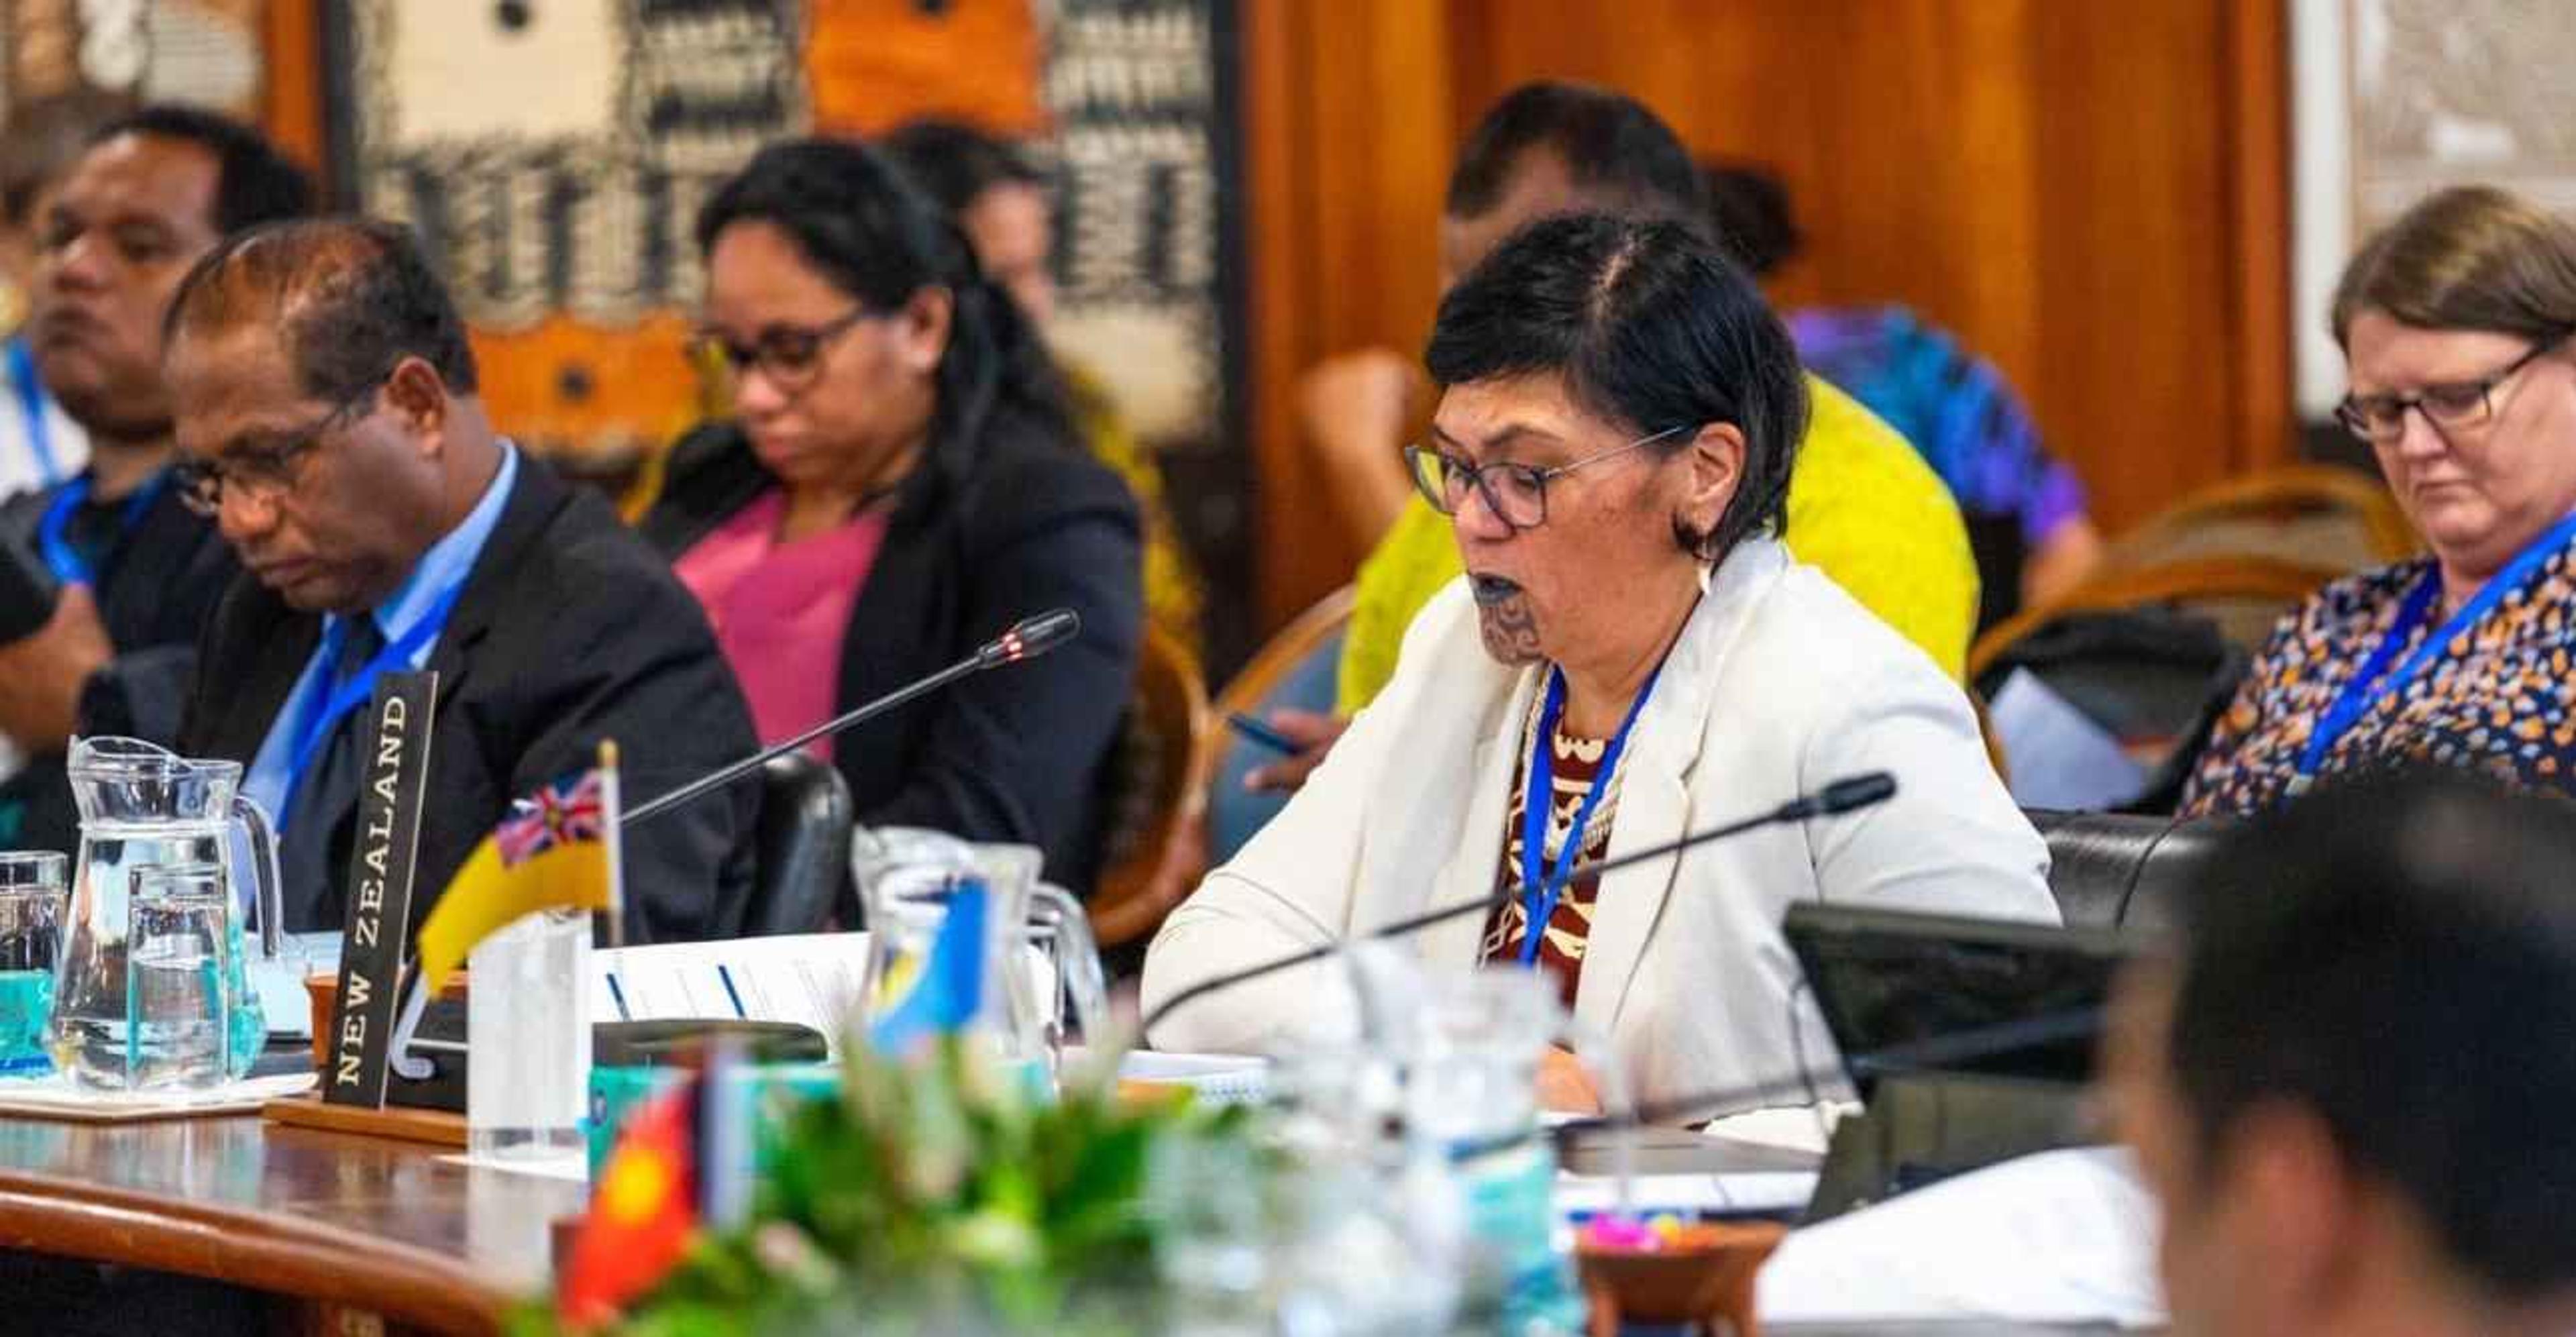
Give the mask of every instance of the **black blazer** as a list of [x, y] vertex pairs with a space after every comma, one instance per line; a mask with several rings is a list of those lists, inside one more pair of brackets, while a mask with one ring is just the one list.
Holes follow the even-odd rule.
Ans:
[[[135, 736], [167, 747], [175, 740], [204, 625], [240, 568], [210, 521], [187, 509], [175, 489], [166, 486], [98, 566], [92, 590], [115, 657], [84, 686], [77, 727], [82, 734]], [[60, 750], [32, 757], [0, 790], [0, 847], [72, 851], [77, 841], [77, 821]], [[56, 489], [22, 491], [0, 505], [0, 539], [31, 572], [43, 572], [36, 534]], [[2, 637], [35, 629], [25, 623], [38, 610], [1, 609]]]
[[[853, 607], [842, 642], [836, 709], [845, 711], [957, 661], [1025, 615], [1060, 606], [1074, 608], [1084, 623], [1079, 637], [1038, 661], [979, 674], [840, 737], [833, 752], [861, 825], [927, 826], [976, 840], [1029, 843], [1044, 850], [1049, 879], [1086, 892], [1101, 858], [1106, 771], [1133, 689], [1144, 625], [1137, 506], [1121, 481], [1072, 441], [1027, 420], [1002, 419], [984, 434], [962, 477], [928, 464], [901, 485], [887, 533]], [[674, 559], [777, 481], [756, 459], [738, 426], [703, 425], [674, 446], [663, 496], [641, 523], [646, 540]]]
[[[429, 802], [421, 826], [411, 928], [517, 798], [592, 764], [602, 739], [620, 744], [622, 790], [630, 807], [755, 750], [748, 711], [697, 604], [597, 495], [570, 488], [542, 463], [522, 453], [513, 490], [425, 667], [440, 674], [431, 735]], [[732, 936], [742, 920], [751, 880], [757, 792], [746, 782], [628, 831], [623, 849], [628, 931], [636, 942]], [[321, 616], [296, 612], [247, 576], [230, 589], [209, 627], [179, 750], [251, 763], [320, 640]], [[288, 929], [337, 928], [344, 921], [344, 887], [286, 889]], [[332, 822], [289, 831], [288, 841], [328, 839], [328, 869], [346, 868], [356, 826], [354, 791]]]

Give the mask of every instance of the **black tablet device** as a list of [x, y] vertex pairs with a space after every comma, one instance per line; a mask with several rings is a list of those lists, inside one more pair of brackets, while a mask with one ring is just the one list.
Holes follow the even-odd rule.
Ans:
[[2094, 1076], [2101, 1020], [2117, 970], [2141, 943], [2115, 931], [1802, 903], [1792, 907], [1783, 926], [1854, 1086], [1866, 1101], [1878, 1077], [1896, 1071], [1958, 1072], [2084, 1083]]

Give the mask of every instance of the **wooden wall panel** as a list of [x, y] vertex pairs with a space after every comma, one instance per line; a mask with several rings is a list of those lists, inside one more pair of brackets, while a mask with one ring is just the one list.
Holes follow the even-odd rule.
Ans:
[[[1806, 253], [1772, 285], [1782, 305], [1901, 301], [1957, 332], [2023, 389], [2045, 434], [2085, 477], [2108, 524], [2129, 524], [2190, 488], [2289, 456], [2285, 34], [2275, 4], [2197, 0], [2130, 5], [2014, 0], [1624, 0], [1614, 7], [1549, 0], [1401, 0], [1379, 7], [1300, 0], [1254, 22], [1247, 59], [1255, 85], [1276, 84], [1249, 123], [1256, 306], [1298, 316], [1282, 329], [1256, 313], [1255, 395], [1276, 409], [1296, 370], [1326, 351], [1381, 341], [1414, 348], [1431, 314], [1427, 287], [1382, 263], [1355, 271], [1354, 244], [1391, 256], [1427, 256], [1453, 145], [1496, 96], [1528, 78], [1571, 76], [1619, 86], [1656, 107], [1699, 152], [1767, 161], [1789, 184], [1807, 239]], [[1310, 551], [1288, 554], [1272, 539], [1264, 608], [1275, 617], [1347, 576]], [[1266, 408], [1258, 419], [1264, 487], [1303, 467], [1292, 418]], [[1279, 124], [1314, 102], [1376, 97], [1364, 135], [1346, 123]], [[1425, 115], [1424, 95], [1445, 86], [1447, 144], [1428, 146], [1395, 118]], [[1368, 291], [1324, 299], [1279, 290], [1318, 276], [1366, 275]], [[1282, 152], [1295, 156], [1299, 205], [1264, 198]], [[1389, 86], [1395, 61], [1429, 39], [1420, 77]], [[1264, 495], [1261, 513], [1277, 530], [1286, 496]], [[1384, 190], [1396, 173], [1423, 175], [1421, 189]]]
[[1298, 432], [1292, 394], [1298, 372], [1333, 352], [1376, 344], [1418, 348], [1432, 311], [1437, 282], [1436, 225], [1452, 147], [1446, 16], [1439, 0], [1326, 0], [1292, 3], [1250, 0], [1243, 7], [1245, 222], [1249, 260], [1250, 418], [1254, 425], [1255, 531], [1261, 622], [1274, 627], [1351, 576], [1360, 554], [1326, 510], [1331, 500]]
[[259, 121], [273, 140], [293, 159], [319, 174], [329, 161], [325, 127], [321, 0], [267, 0], [261, 13], [263, 62]]

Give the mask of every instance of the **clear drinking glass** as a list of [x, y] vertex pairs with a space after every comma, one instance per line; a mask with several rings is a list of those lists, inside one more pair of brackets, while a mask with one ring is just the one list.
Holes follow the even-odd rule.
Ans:
[[137, 866], [130, 874], [127, 991], [126, 1085], [130, 1089], [208, 1089], [229, 1081], [229, 1015], [233, 959], [232, 917], [223, 869], [211, 864]]
[[64, 913], [68, 899], [68, 859], [56, 852], [0, 852], [0, 1076], [37, 1076], [53, 1071], [46, 1037], [60, 961]]
[[583, 1130], [590, 1076], [591, 1042], [589, 994], [592, 917], [587, 911], [549, 910], [525, 916], [478, 943], [469, 958], [467, 1116], [470, 1152], [478, 1159], [561, 1162], [579, 1168], [587, 1153]]

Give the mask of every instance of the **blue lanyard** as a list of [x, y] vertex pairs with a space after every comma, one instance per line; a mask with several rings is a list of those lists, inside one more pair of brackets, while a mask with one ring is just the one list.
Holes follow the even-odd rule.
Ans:
[[2310, 736], [2297, 764], [2293, 792], [2312, 783], [2330, 749], [2381, 701], [2397, 695], [2443, 654], [2445, 647], [2483, 621], [2506, 596], [2523, 585], [2548, 560], [2576, 538], [2576, 514], [2558, 522], [2486, 582], [2477, 595], [2439, 627], [2391, 674], [2388, 665], [2429, 613], [2441, 583], [2438, 567], [2428, 572], [2404, 600], [2394, 621], [2355, 676], [2347, 683]]
[[[61, 486], [40, 521], [38, 539], [44, 561], [56, 580], [63, 584], [95, 584], [95, 573], [90, 561], [69, 543], [66, 533], [72, 513], [91, 496], [95, 479], [85, 474]], [[120, 521], [120, 538], [133, 532], [167, 483], [167, 470], [157, 473], [125, 501]]]
[[335, 686], [340, 655], [354, 621], [346, 618], [335, 625], [325, 643], [323, 691], [310, 696], [292, 731], [289, 768], [273, 824], [282, 837], [293, 810], [295, 795], [326, 740], [332, 736], [341, 720], [372, 696], [376, 679], [385, 671], [408, 666], [413, 657], [442, 631], [466, 582], [461, 577], [407, 630], [384, 646], [354, 677]]
[[1526, 921], [1520, 960], [1525, 967], [1535, 963], [1540, 945], [1586, 841], [1586, 833], [1597, 804], [1609, 787], [1627, 740], [1659, 676], [1660, 667], [1644, 682], [1619, 728], [1605, 747], [1600, 765], [1551, 868], [1544, 871], [1544, 837], [1553, 806], [1553, 741], [1566, 690], [1561, 670], [1552, 670], [1528, 770], [1523, 819], [1522, 878]]
[[27, 340], [21, 336], [8, 339], [6, 347], [6, 364], [19, 404], [29, 445], [36, 459], [44, 486], [51, 486], [60, 480], [60, 467], [51, 447], [50, 428], [43, 391]]

